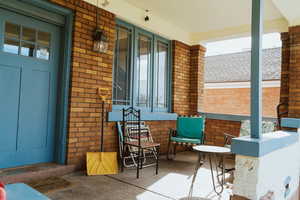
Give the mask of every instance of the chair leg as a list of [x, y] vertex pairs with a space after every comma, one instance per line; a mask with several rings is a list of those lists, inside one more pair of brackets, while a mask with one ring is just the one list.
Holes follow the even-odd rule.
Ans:
[[172, 158], [170, 156], [170, 152], [172, 148], [172, 144], [171, 140], [169, 140], [167, 154], [167, 158], [168, 160], [172, 160]]
[[125, 146], [123, 143], [123, 146], [121, 158], [121, 172], [124, 172], [124, 168], [125, 156]]
[[175, 159], [176, 155], [176, 151], [177, 143], [175, 143], [174, 146], [173, 151], [173, 155], [174, 155], [173, 159]]
[[138, 147], [138, 151], [137, 162], [137, 171], [136, 176], [137, 180], [139, 177], [140, 163], [141, 162], [140, 159], [141, 149], [142, 148]]
[[158, 147], [160, 146], [156, 147], [157, 154], [156, 163], [156, 176], [158, 174], [159, 162], [159, 161], [160, 147]]
[[142, 169], [143, 168], [143, 164], [145, 156], [144, 155], [144, 150], [143, 148], [141, 152], [141, 156], [140, 169]]

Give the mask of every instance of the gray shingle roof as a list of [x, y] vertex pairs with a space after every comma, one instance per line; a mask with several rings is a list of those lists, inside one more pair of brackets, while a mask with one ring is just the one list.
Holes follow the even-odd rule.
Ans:
[[[251, 72], [250, 66], [251, 64], [251, 50], [246, 52], [228, 54], [213, 56], [209, 56], [205, 58], [205, 83], [230, 82], [249, 81]], [[263, 50], [263, 80], [279, 80], [281, 72], [281, 48], [273, 48], [271, 49], [267, 49]]]

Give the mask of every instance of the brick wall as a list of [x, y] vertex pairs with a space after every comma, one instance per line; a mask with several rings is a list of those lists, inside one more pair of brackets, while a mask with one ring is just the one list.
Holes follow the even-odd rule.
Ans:
[[198, 110], [203, 110], [204, 92], [204, 60], [206, 49], [200, 45], [196, 45], [191, 47], [191, 53], [190, 62], [191, 66], [190, 79], [190, 113], [195, 114], [197, 114]]
[[[93, 40], [92, 39], [92, 33], [96, 26], [96, 7], [83, 1], [75, 0], [70, 1], [62, 0], [50, 0], [53, 2], [71, 9], [75, 10], [74, 22], [73, 43], [71, 76], [69, 126], [67, 148], [67, 164], [75, 164], [79, 167], [84, 166], [85, 155], [87, 151], [95, 151], [99, 150], [100, 111], [100, 101], [97, 91], [98, 86], [106, 90], [106, 97], [111, 100], [112, 92], [112, 74], [113, 54], [115, 31], [115, 15], [100, 9], [100, 19], [99, 17], [100, 28], [104, 29], [105, 33], [108, 37], [109, 45], [107, 53], [97, 53], [92, 51]], [[116, 149], [116, 136], [113, 131], [114, 130], [111, 124], [105, 128], [105, 149]]]
[[290, 40], [289, 33], [287, 32], [281, 34], [282, 46], [282, 56], [281, 73], [281, 77], [280, 96], [280, 103], [282, 104], [280, 107], [280, 113], [287, 113], [281, 116], [287, 117], [288, 116], [288, 112], [289, 94], [289, 75], [290, 55]]
[[294, 27], [290, 27], [289, 30], [290, 49], [289, 70], [289, 99], [288, 97], [289, 103], [289, 111], [288, 116], [291, 117], [299, 118], [300, 116], [300, 94], [299, 96], [300, 88], [300, 78], [299, 80], [300, 74], [300, 47], [299, 49], [300, 43], [300, 26], [296, 26]]
[[200, 45], [190, 46], [178, 41], [172, 41], [173, 59], [173, 72], [172, 89], [173, 95], [172, 99], [173, 111], [180, 115], [190, 115], [197, 114], [198, 109], [202, 107], [203, 103], [203, 99], [204, 69], [204, 57], [206, 49]]
[[[79, 169], [85, 166], [85, 156], [87, 151], [98, 151], [100, 143], [100, 124], [101, 102], [97, 92], [97, 88], [101, 88], [108, 100], [107, 111], [111, 110], [112, 85], [113, 54], [115, 31], [115, 15], [107, 11], [100, 9], [100, 28], [104, 29], [109, 41], [108, 53], [96, 53], [92, 51], [92, 32], [96, 26], [96, 7], [81, 0], [48, 0], [54, 3], [74, 10], [75, 15], [74, 22], [71, 80], [69, 118], [67, 149], [67, 164], [75, 164]], [[173, 43], [174, 62], [173, 71], [173, 85], [172, 89], [173, 93], [172, 99], [174, 111], [180, 114], [190, 114], [191, 108], [191, 99], [189, 95], [191, 91], [190, 83], [191, 69], [191, 47], [175, 40]], [[177, 122], [173, 121], [148, 121], [154, 140], [161, 143], [161, 149], [162, 153], [166, 153], [168, 138], [168, 134], [169, 128], [175, 128]], [[116, 128], [115, 123], [106, 123], [104, 138], [105, 138], [104, 147], [105, 151], [118, 151], [118, 146]], [[194, 72], [198, 70], [198, 75], [193, 78], [194, 82], [202, 83], [196, 78], [201, 78], [201, 72], [202, 68], [197, 67], [197, 63], [202, 64], [203, 60], [198, 56], [204, 55], [202, 50], [192, 63]], [[194, 93], [201, 90], [199, 88]]]
[[172, 85], [172, 100], [173, 112], [177, 113], [181, 115], [186, 115], [190, 114], [190, 98], [189, 94], [190, 86], [190, 51], [190, 46], [178, 41], [173, 41], [172, 43], [173, 49], [172, 47], [173, 53], [173, 71], [172, 78], [173, 76]]
[[[280, 97], [280, 102], [283, 103], [288, 103], [289, 99], [289, 71], [290, 53], [290, 46], [289, 33], [287, 32], [281, 34], [282, 46], [282, 55], [281, 74], [281, 78]], [[287, 108], [283, 108], [285, 109], [281, 111], [287, 111]]]
[[[203, 111], [210, 113], [232, 114], [239, 115], [250, 115], [250, 88], [224, 88], [220, 89], [204, 89], [204, 107]], [[268, 117], [275, 117], [277, 116], [276, 112], [276, 108], [279, 103], [280, 91], [280, 87], [274, 88], [263, 88], [263, 116]]]
[[300, 48], [299, 50], [300, 42], [300, 26], [295, 26], [293, 27], [289, 27], [289, 31], [281, 34], [282, 44], [282, 65], [281, 82], [281, 86], [280, 101], [283, 102], [288, 103], [288, 107], [284, 107], [281, 111], [288, 111], [288, 117], [293, 117], [300, 118], [300, 98], [299, 94], [300, 88]]
[[242, 122], [236, 121], [221, 120], [215, 119], [206, 119], [205, 128], [205, 142], [206, 144], [211, 145], [224, 146], [224, 133], [227, 133], [238, 137], [239, 135], [241, 123]]

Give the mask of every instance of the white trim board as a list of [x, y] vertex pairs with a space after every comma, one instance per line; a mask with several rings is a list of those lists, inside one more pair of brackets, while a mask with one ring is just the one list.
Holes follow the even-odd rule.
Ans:
[[[245, 82], [231, 82], [213, 83], [205, 83], [204, 85], [204, 89], [218, 89], [235, 88], [251, 88], [250, 83], [249, 81]], [[263, 81], [262, 87], [265, 88], [280, 87], [280, 80], [275, 80], [271, 81]]]

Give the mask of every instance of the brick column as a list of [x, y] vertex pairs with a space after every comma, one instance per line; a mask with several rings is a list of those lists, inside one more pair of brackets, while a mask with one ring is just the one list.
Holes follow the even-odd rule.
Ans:
[[200, 45], [195, 45], [191, 47], [191, 52], [190, 63], [191, 67], [190, 74], [190, 113], [193, 114], [197, 114], [199, 110], [203, 110], [204, 90], [204, 58], [206, 50], [206, 48], [205, 48]]
[[203, 105], [204, 81], [204, 58], [206, 49], [199, 45], [190, 46], [181, 42], [177, 41], [173, 41], [173, 63], [172, 86], [172, 105], [173, 111], [180, 115], [192, 115], [197, 114], [197, 112]]
[[[290, 55], [290, 42], [289, 33], [287, 32], [281, 34], [282, 46], [282, 54], [281, 73], [281, 77], [280, 96], [280, 103], [288, 103], [289, 101], [289, 73]], [[282, 112], [288, 112], [288, 107], [282, 107], [281, 113]]]
[[178, 41], [172, 41], [173, 59], [172, 85], [172, 111], [180, 115], [187, 115], [191, 114], [190, 111], [190, 46]]
[[289, 72], [289, 95], [288, 99], [289, 103], [289, 111], [288, 109], [289, 115], [287, 116], [292, 117], [299, 118], [300, 116], [300, 63], [300, 26], [296, 26], [294, 27], [290, 27], [289, 29], [290, 51]]

